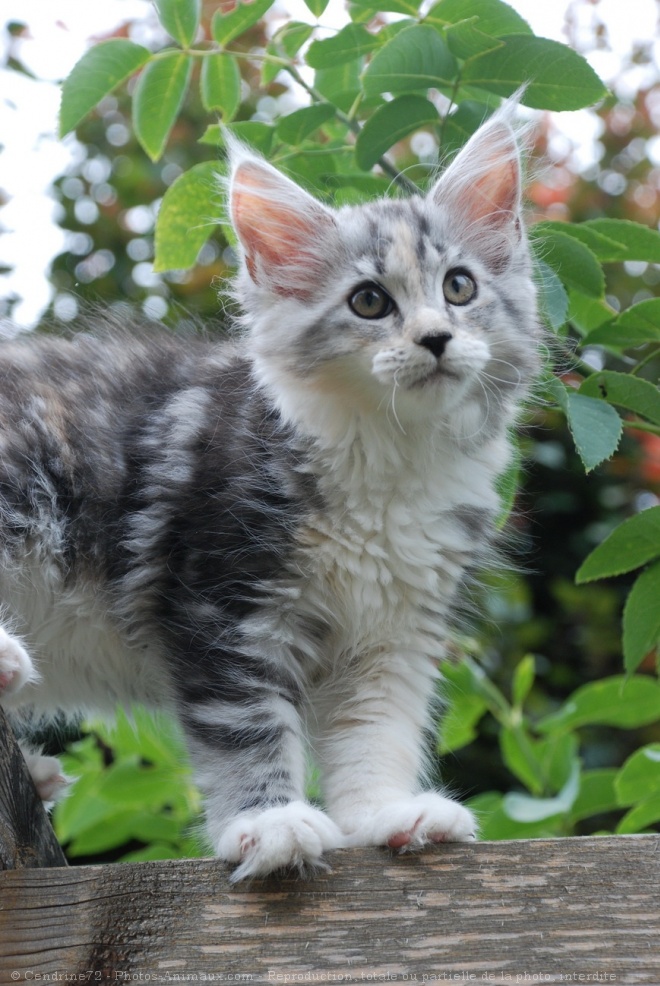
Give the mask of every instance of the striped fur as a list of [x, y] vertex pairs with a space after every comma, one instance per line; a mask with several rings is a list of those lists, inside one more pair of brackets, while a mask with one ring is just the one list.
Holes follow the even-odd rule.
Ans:
[[[425, 197], [330, 210], [243, 148], [235, 147], [229, 207], [243, 251], [235, 292], [243, 307], [243, 334], [230, 344], [176, 337], [137, 326], [111, 326], [105, 316], [72, 339], [21, 338], [0, 349], [0, 584], [5, 630], [0, 632], [0, 693], [17, 722], [59, 713], [104, 712], [135, 702], [169, 710], [181, 723], [206, 801], [209, 839], [218, 855], [237, 865], [235, 878], [318, 864], [323, 851], [342, 844], [387, 844], [401, 848], [475, 836], [474, 818], [443, 793], [424, 791], [424, 742], [442, 659], [468, 571], [485, 559], [498, 503], [494, 482], [509, 462], [508, 432], [537, 367], [538, 332], [528, 246], [520, 220], [518, 151], [505, 115], [495, 115]], [[304, 801], [308, 754], [319, 765], [326, 811]], [[356, 313], [354, 295], [363, 285], [389, 300], [377, 318]], [[58, 786], [57, 766], [32, 763], [46, 797]], [[470, 301], [456, 305], [445, 293], [474, 283]]]

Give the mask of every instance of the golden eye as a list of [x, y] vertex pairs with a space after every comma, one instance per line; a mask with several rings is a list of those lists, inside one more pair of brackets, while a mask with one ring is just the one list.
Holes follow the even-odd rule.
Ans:
[[361, 318], [370, 319], [382, 318], [389, 314], [394, 309], [394, 302], [386, 292], [374, 283], [367, 283], [360, 286], [350, 297], [348, 302], [352, 311]]
[[455, 269], [448, 272], [443, 283], [443, 290], [445, 298], [450, 304], [459, 306], [465, 305], [474, 299], [477, 291], [477, 287], [476, 283], [472, 277], [467, 271], [460, 269]]

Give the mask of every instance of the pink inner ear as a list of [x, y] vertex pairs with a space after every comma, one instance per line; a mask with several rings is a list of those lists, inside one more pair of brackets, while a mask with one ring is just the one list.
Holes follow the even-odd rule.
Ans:
[[259, 272], [272, 282], [272, 286], [281, 293], [304, 294], [305, 282], [314, 280], [324, 256], [322, 242], [334, 225], [331, 215], [312, 197], [272, 169], [257, 162], [247, 161], [240, 164], [235, 173], [232, 189], [231, 209], [234, 226], [245, 250], [248, 269], [254, 280], [259, 280]]
[[519, 171], [517, 159], [509, 159], [499, 160], [493, 157], [492, 164], [475, 179], [471, 187], [465, 193], [464, 207], [472, 222], [485, 222], [491, 225], [500, 225], [513, 220], [517, 214], [519, 190]]

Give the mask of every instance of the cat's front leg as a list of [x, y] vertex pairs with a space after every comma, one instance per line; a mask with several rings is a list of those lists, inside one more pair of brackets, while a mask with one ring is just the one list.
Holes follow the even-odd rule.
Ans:
[[473, 840], [476, 836], [476, 821], [471, 812], [455, 800], [440, 792], [421, 790], [420, 780], [424, 772], [424, 740], [429, 721], [429, 709], [437, 681], [437, 672], [428, 657], [387, 654], [365, 662], [363, 671], [349, 695], [345, 686], [337, 687], [334, 695], [326, 692], [321, 703], [324, 726], [318, 744], [325, 781], [324, 788], [329, 813], [345, 832], [349, 845], [385, 845], [399, 849], [415, 849], [434, 842]]
[[251, 877], [262, 877], [282, 868], [294, 868], [301, 872], [323, 866], [322, 853], [343, 844], [343, 836], [338, 826], [323, 812], [304, 801], [306, 766], [301, 721], [293, 701], [283, 695], [287, 690], [281, 681], [270, 685], [264, 677], [249, 682], [247, 674], [242, 678], [239, 663], [226, 696], [208, 697], [202, 702], [185, 702], [181, 717], [187, 735], [197, 781], [204, 795], [208, 835], [219, 858], [238, 865], [231, 876], [233, 881]]

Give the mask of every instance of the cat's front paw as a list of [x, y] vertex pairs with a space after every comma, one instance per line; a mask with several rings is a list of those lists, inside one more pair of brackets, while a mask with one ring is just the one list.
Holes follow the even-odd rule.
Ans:
[[40, 799], [48, 806], [63, 797], [72, 780], [64, 774], [58, 759], [50, 756], [45, 756], [38, 752], [34, 752], [20, 743], [20, 747], [28, 769]]
[[31, 659], [22, 645], [16, 638], [9, 635], [4, 629], [0, 628], [0, 697], [11, 695], [19, 690], [28, 682], [37, 678], [37, 674]]
[[221, 837], [218, 847], [218, 855], [229, 862], [239, 864], [232, 874], [232, 882], [251, 877], [263, 877], [281, 868], [295, 868], [302, 872], [306, 869], [322, 866], [322, 853], [326, 850], [337, 848], [345, 843], [340, 830], [330, 818], [322, 812], [301, 801], [295, 801], [283, 806], [269, 808], [257, 814], [250, 812], [241, 813], [231, 822]]
[[364, 822], [350, 838], [351, 845], [386, 845], [392, 848], [407, 850], [420, 848], [430, 843], [471, 841], [476, 838], [477, 824], [472, 813], [456, 801], [435, 792], [427, 792], [419, 795], [396, 801], [382, 808]]

